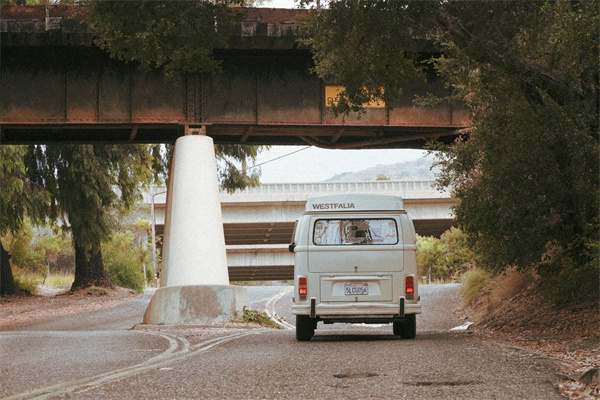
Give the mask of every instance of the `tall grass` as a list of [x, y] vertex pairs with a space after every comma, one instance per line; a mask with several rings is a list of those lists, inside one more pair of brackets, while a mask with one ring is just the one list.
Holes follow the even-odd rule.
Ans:
[[40, 274], [25, 270], [22, 270], [18, 268], [13, 268], [13, 276], [15, 285], [18, 291], [24, 292], [33, 295], [39, 294], [38, 293], [37, 285], [41, 284], [43, 280], [42, 276]]
[[74, 274], [71, 272], [58, 271], [60, 272], [53, 272], [49, 274], [45, 279], [44, 284], [54, 286], [71, 286], [74, 280]]
[[465, 304], [472, 304], [481, 290], [482, 290], [485, 285], [491, 278], [488, 272], [481, 269], [474, 269], [470, 270], [463, 274], [462, 279], [462, 286], [460, 290]]
[[16, 287], [18, 291], [26, 293], [30, 295], [35, 295], [39, 294], [38, 285], [61, 286], [71, 286], [74, 280], [74, 274], [67, 272], [54, 272], [47, 275], [46, 277], [41, 273], [37, 271], [32, 271], [13, 267], [13, 276]]
[[518, 271], [515, 267], [509, 268], [503, 273], [494, 278], [494, 283], [490, 295], [490, 301], [495, 304], [508, 300], [520, 292], [535, 280], [534, 274], [530, 270], [522, 271]]

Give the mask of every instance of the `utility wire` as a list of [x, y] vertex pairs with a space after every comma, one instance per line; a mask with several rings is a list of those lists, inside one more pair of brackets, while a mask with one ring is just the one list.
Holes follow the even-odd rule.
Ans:
[[307, 149], [313, 146], [306, 146], [306, 147], [299, 149], [287, 154], [278, 157], [264, 162], [259, 164], [258, 164], [248, 167], [241, 171], [246, 171], [266, 164], [283, 158], [287, 157], [291, 155]]

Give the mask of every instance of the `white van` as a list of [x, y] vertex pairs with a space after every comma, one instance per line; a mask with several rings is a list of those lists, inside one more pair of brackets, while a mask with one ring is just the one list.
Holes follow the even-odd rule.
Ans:
[[289, 249], [295, 253], [295, 287], [292, 311], [296, 316], [296, 337], [299, 342], [312, 339], [319, 320], [325, 323], [393, 323], [393, 334], [412, 340], [416, 335], [416, 314], [420, 313], [416, 259], [416, 237], [413, 223], [405, 211], [401, 197], [363, 194], [347, 194], [312, 198], [307, 201], [304, 214], [296, 225], [294, 240]]

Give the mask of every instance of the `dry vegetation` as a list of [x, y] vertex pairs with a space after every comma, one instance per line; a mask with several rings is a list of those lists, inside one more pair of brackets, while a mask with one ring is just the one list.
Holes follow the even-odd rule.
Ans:
[[546, 301], [535, 276], [530, 273], [521, 273], [510, 269], [504, 274], [488, 279], [479, 293], [465, 309], [471, 321], [475, 322], [476, 331], [480, 334], [518, 346], [525, 347], [550, 356], [561, 362], [565, 376], [570, 378], [561, 385], [561, 394], [573, 399], [600, 399], [600, 384], [585, 385], [577, 380], [590, 369], [600, 367], [600, 311], [598, 302], [555, 305]]

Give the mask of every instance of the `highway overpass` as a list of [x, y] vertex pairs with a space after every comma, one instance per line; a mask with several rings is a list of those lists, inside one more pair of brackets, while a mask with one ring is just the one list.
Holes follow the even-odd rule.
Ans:
[[[370, 181], [366, 182], [338, 182], [267, 184], [232, 194], [221, 193], [220, 197], [230, 281], [251, 280], [293, 280], [294, 255], [287, 250], [292, 238], [295, 222], [303, 213], [307, 198], [315, 196], [348, 193], [362, 193], [396, 195], [403, 197], [406, 210], [413, 219], [417, 233], [424, 236], [439, 236], [453, 225], [452, 207], [455, 203], [447, 191], [439, 191], [434, 186], [434, 181]], [[146, 201], [154, 204], [155, 226], [158, 235], [162, 234], [164, 222], [166, 195], [160, 188], [153, 191], [158, 194], [147, 196]]]

